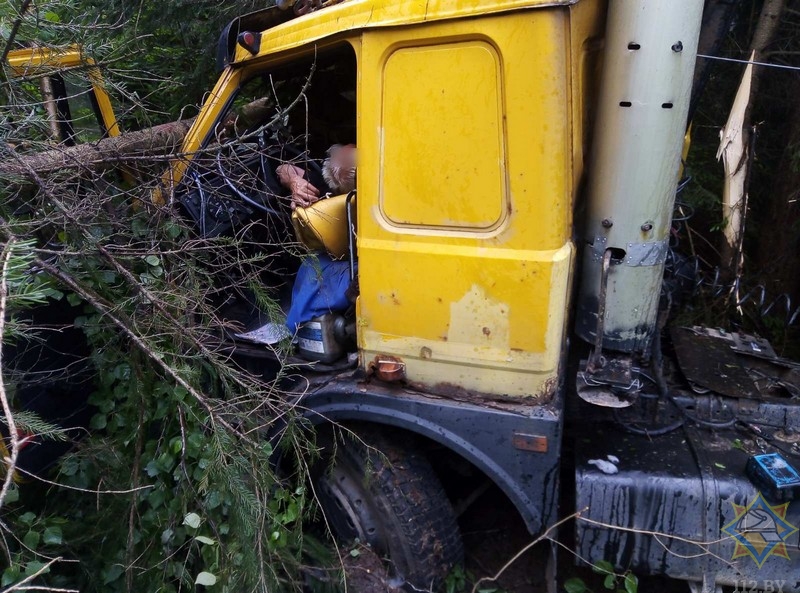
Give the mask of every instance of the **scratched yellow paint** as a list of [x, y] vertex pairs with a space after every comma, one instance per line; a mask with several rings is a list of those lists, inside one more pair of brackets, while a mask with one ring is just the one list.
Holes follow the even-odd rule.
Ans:
[[[571, 21], [573, 8], [551, 7], [394, 30], [364, 32], [362, 40], [359, 147], [359, 331], [364, 362], [384, 353], [404, 359], [409, 380], [432, 386], [441, 382], [488, 394], [520, 396], [548, 396], [557, 376], [565, 332], [574, 246], [571, 241], [571, 216], [580, 140], [572, 87], [581, 75], [570, 58], [588, 35], [589, 19], [576, 19], [584, 30]], [[380, 110], [363, 109], [365, 105], [380, 105]]]

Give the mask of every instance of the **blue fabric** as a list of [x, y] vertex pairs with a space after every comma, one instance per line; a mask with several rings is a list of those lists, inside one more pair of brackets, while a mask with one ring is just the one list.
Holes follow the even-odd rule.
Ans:
[[349, 302], [346, 297], [346, 292], [350, 284], [349, 265], [347, 261], [333, 261], [327, 254], [319, 253], [314, 257], [307, 257], [302, 263], [298, 271], [293, 287], [291, 304], [287, 317], [286, 325], [292, 333], [296, 333], [298, 325], [317, 317], [333, 311], [342, 311], [348, 308]]

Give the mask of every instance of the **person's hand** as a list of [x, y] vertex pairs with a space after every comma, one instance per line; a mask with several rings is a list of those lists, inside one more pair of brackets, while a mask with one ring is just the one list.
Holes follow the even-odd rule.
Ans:
[[292, 211], [298, 207], [307, 207], [314, 203], [320, 199], [319, 191], [316, 187], [303, 177], [304, 173], [302, 169], [294, 165], [288, 164], [284, 164], [277, 167], [276, 172], [282, 185], [290, 190], [291, 194], [291, 205]]
[[292, 178], [289, 184], [289, 188], [291, 192], [291, 206], [293, 210], [298, 207], [306, 207], [318, 201], [320, 198], [318, 189], [303, 177], [298, 176]]

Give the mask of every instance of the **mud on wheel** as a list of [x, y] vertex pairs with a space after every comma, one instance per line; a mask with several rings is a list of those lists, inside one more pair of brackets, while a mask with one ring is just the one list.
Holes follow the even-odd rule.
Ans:
[[463, 547], [452, 507], [429, 463], [407, 435], [384, 427], [359, 426], [351, 427], [352, 433], [345, 429], [336, 429], [336, 440], [330, 432], [319, 437], [326, 461], [318, 463], [314, 474], [315, 488], [326, 519], [335, 537], [343, 544], [349, 544], [356, 540], [369, 545], [379, 556], [388, 560], [393, 585], [406, 584], [410, 590], [433, 590], [444, 578], [453, 566], [463, 560]]

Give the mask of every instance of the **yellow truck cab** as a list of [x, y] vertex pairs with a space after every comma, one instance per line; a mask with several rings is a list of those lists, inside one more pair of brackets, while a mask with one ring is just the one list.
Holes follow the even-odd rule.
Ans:
[[[787, 555], [757, 568], [734, 554], [738, 509], [754, 498], [757, 488], [743, 470], [747, 455], [732, 447], [702, 453], [705, 438], [694, 429], [657, 438], [587, 402], [623, 407], [667, 388], [644, 369], [661, 361], [657, 315], [703, 4], [701, 0], [638, 2], [628, 0], [457, 0], [411, 1], [348, 0], [297, 16], [287, 3], [238, 18], [223, 31], [217, 54], [222, 73], [162, 182], [162, 193], [194, 220], [201, 236], [253, 233], [275, 257], [261, 276], [287, 311], [298, 294], [303, 259], [344, 271], [343, 301], [324, 314], [289, 328], [299, 410], [315, 425], [334, 467], [316, 474], [318, 496], [337, 536], [365, 541], [390, 560], [396, 580], [422, 588], [440, 580], [463, 555], [451, 499], [438, 482], [455, 466], [499, 486], [534, 535], [573, 511], [559, 507], [562, 442], [577, 432], [576, 459], [563, 462], [575, 472], [575, 500], [591, 523], [577, 521], [578, 555], [644, 573], [663, 574], [706, 584], [733, 585], [745, 578], [764, 584], [800, 573], [796, 531], [784, 531]], [[324, 199], [294, 215], [275, 169], [287, 162], [313, 178], [328, 149], [337, 143], [357, 146], [356, 191]], [[231, 337], [236, 355], [259, 361], [262, 369], [281, 362], [273, 347], [244, 332]], [[800, 422], [797, 406], [762, 401], [750, 418]], [[788, 524], [800, 525], [800, 503], [794, 501], [781, 517]], [[334, 446], [337, 425], [356, 434]], [[339, 233], [337, 250], [327, 249], [324, 235]], [[394, 468], [364, 479], [368, 467]], [[317, 292], [326, 289], [325, 271], [319, 271]], [[268, 320], [274, 329], [285, 321], [279, 313]], [[695, 405], [698, 394], [688, 394], [685, 406]], [[649, 534], [669, 533], [667, 544]], [[710, 553], [692, 556], [695, 545]]]
[[[308, 77], [307, 101], [308, 129], [291, 130], [307, 138], [313, 154], [335, 141], [357, 142], [358, 349], [364, 369], [386, 355], [402, 360], [405, 380], [436, 393], [462, 388], [473, 393], [547, 403], [556, 393], [570, 294], [569, 278], [574, 257], [572, 213], [583, 164], [587, 105], [581, 98], [602, 34], [599, 3], [483, 2], [451, 4], [346, 2], [306, 19], [292, 20], [259, 35], [254, 54], [237, 42], [224, 72], [183, 148], [190, 154], [210, 144], [228, 105], [250, 81], [281, 72]], [[171, 172], [178, 178], [186, 164], [178, 161]], [[336, 87], [329, 85], [330, 72], [336, 72]]]

